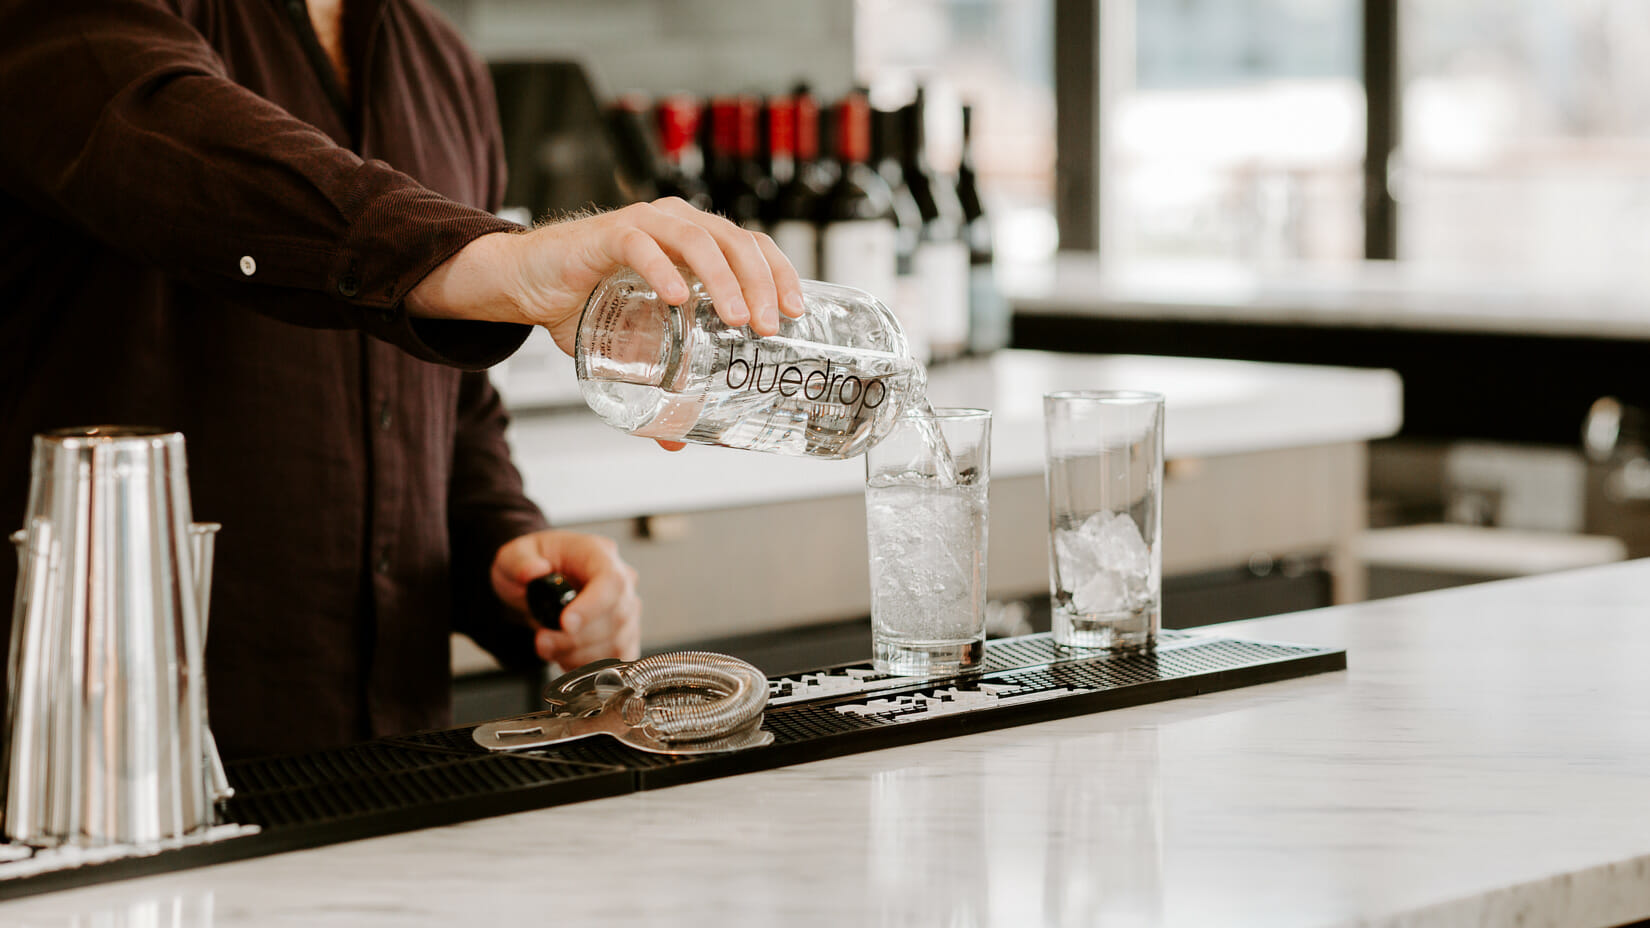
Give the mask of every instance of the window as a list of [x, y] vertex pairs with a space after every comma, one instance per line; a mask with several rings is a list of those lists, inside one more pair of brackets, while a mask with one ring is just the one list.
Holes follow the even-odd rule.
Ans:
[[1356, 260], [1363, 255], [1362, 178], [1366, 107], [1360, 73], [1361, 7], [1358, 0], [1136, 0], [1117, 4], [1104, 0], [1100, 28], [1105, 107], [1100, 207], [1102, 255], [1110, 262], [1185, 260], [1254, 263]]
[[1568, 2], [1508, 4], [1497, 0], [1405, 0], [1400, 7], [1402, 142], [1393, 185], [1399, 208], [1399, 258], [1418, 265], [1570, 282], [1650, 275], [1650, 36], [1650, 6], [1639, 0], [1572, 0]]
[[937, 170], [953, 176], [960, 146], [960, 102], [973, 104], [975, 163], [986, 208], [994, 223], [998, 259], [1020, 262], [1049, 256], [1058, 243], [1052, 208], [1054, 193], [1054, 111], [1052, 58], [1052, 0], [857, 0], [855, 12], [855, 55], [859, 81], [870, 87], [873, 105], [887, 109], [907, 102], [919, 82], [927, 88], [931, 118], [930, 155]]

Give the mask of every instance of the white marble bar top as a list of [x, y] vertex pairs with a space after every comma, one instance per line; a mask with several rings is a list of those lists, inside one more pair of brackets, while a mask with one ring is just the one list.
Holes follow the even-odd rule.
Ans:
[[1107, 318], [1309, 326], [1650, 340], [1650, 281], [1626, 279], [1588, 281], [1523, 279], [1518, 276], [1452, 273], [1395, 262], [1355, 262], [1334, 266], [1282, 265], [1257, 269], [1229, 265], [1143, 264], [1121, 269], [1103, 269], [1093, 255], [1065, 253], [1047, 262], [1005, 269], [1005, 288], [1017, 312], [1091, 316]]
[[[1165, 453], [1173, 459], [1372, 439], [1395, 434], [1401, 423], [1401, 384], [1390, 371], [1214, 360], [1005, 351], [984, 359], [941, 365], [931, 375], [929, 395], [933, 405], [981, 406], [993, 410], [992, 474], [999, 477], [1041, 473], [1043, 465], [1042, 394], [1061, 389], [1142, 389], [1166, 394]], [[606, 426], [586, 409], [548, 414], [518, 413], [509, 435], [529, 495], [561, 524], [711, 509], [860, 492], [865, 467], [860, 459], [830, 462], [693, 445], [675, 454]]]
[[235, 928], [262, 926], [442, 926], [480, 924], [736, 926], [1267, 926], [1613, 926], [1650, 916], [1650, 560], [1220, 626], [1210, 631], [1346, 648], [1348, 671], [862, 754], [637, 794], [0, 904], [0, 926]]

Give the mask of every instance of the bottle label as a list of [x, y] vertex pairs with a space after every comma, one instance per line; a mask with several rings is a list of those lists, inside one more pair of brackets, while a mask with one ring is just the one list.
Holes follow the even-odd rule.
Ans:
[[887, 220], [856, 220], [826, 224], [821, 232], [821, 279], [865, 291], [885, 301], [894, 294], [896, 261], [896, 231], [892, 222]]
[[[787, 398], [797, 397], [807, 401], [844, 407], [856, 415], [862, 410], [879, 408], [888, 398], [888, 387], [882, 377], [860, 377], [827, 358], [822, 365], [816, 361], [785, 362], [772, 360], [763, 361], [761, 346], [754, 342], [731, 349], [724, 373], [725, 385], [735, 392], [776, 393]], [[740, 356], [740, 347], [750, 348], [749, 356]]]
[[816, 226], [812, 223], [798, 220], [783, 220], [774, 224], [770, 234], [779, 248], [791, 262], [802, 279], [815, 279], [819, 278], [817, 252], [819, 238]]
[[926, 300], [931, 344], [936, 355], [953, 355], [961, 352], [968, 340], [970, 256], [966, 243], [959, 241], [921, 243], [917, 250], [915, 265]]

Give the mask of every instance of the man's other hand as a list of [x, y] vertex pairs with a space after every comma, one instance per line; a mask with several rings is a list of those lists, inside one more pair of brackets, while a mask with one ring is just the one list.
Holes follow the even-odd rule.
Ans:
[[491, 582], [500, 600], [527, 618], [526, 586], [530, 581], [552, 573], [560, 573], [581, 589], [562, 611], [560, 631], [536, 626], [535, 644], [539, 656], [568, 670], [602, 658], [636, 659], [639, 654], [641, 603], [635, 588], [638, 573], [619, 557], [616, 544], [606, 537], [558, 530], [547, 530], [516, 538], [499, 548], [492, 565]]

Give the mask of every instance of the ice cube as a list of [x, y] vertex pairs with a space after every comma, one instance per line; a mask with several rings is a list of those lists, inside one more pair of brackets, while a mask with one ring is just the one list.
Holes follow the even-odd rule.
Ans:
[[1073, 594], [1072, 604], [1076, 611], [1085, 614], [1096, 614], [1126, 612], [1130, 607], [1129, 592], [1122, 576], [1118, 572], [1102, 569], [1080, 580]]
[[1056, 563], [1061, 577], [1078, 577], [1091, 575], [1099, 569], [1098, 552], [1080, 530], [1056, 529], [1054, 542]]
[[1150, 558], [1148, 550], [1137, 526], [1127, 514], [1102, 511], [1090, 516], [1074, 529], [1058, 529], [1055, 534], [1055, 554], [1063, 574], [1069, 571], [1075, 575], [1085, 576], [1101, 569], [1115, 570], [1128, 574], [1144, 574], [1149, 571]]
[[[1098, 563], [1105, 568], [1130, 577], [1146, 577], [1150, 570], [1150, 553], [1137, 526], [1131, 516], [1123, 513], [1110, 514], [1100, 513], [1111, 516], [1102, 523], [1095, 534], [1095, 541]], [[1085, 530], [1093, 521], [1092, 517], [1085, 525]]]
[[1061, 587], [1071, 593], [1073, 607], [1082, 613], [1111, 613], [1137, 608], [1150, 600], [1151, 555], [1136, 524], [1128, 514], [1101, 511], [1091, 516], [1074, 529], [1056, 530], [1054, 539], [1055, 555]]

